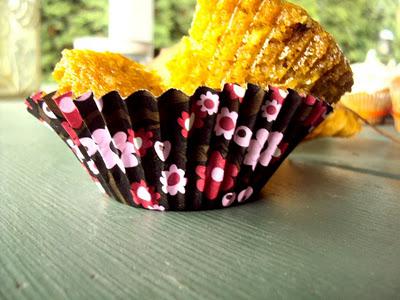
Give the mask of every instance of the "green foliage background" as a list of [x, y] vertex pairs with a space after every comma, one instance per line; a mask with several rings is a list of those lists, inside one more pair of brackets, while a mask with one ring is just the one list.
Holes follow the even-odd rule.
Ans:
[[[327, 30], [333, 34], [349, 58], [353, 62], [364, 60], [367, 51], [371, 48], [375, 48], [380, 30], [387, 28], [393, 31], [396, 36], [395, 49], [394, 54], [398, 61], [400, 60], [400, 44], [398, 40], [400, 36], [400, 29], [396, 18], [400, 0], [291, 0], [306, 8], [312, 16], [321, 22]], [[42, 63], [45, 76], [50, 73], [54, 65], [59, 59], [61, 49], [72, 47], [73, 39], [80, 36], [95, 35], [107, 36], [108, 8], [108, 0], [42, 0]], [[189, 28], [196, 0], [155, 0], [155, 48], [168, 47], [177, 41]]]

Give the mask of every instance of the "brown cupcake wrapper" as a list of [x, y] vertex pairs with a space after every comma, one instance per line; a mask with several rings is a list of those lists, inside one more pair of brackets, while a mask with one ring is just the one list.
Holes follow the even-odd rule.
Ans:
[[28, 110], [37, 118], [48, 124], [70, 147], [95, 181], [101, 184], [106, 193], [122, 203], [154, 210], [192, 210], [222, 208], [255, 199], [258, 193], [288, 155], [314, 127], [318, 125], [332, 109], [329, 104], [311, 96], [302, 96], [292, 90], [285, 91], [271, 86], [267, 91], [249, 83], [246, 89], [234, 84], [226, 84], [221, 92], [205, 87], [199, 87], [192, 97], [172, 88], [157, 98], [147, 91], [138, 91], [123, 100], [117, 92], [111, 92], [96, 100], [90, 92], [73, 100], [70, 93], [56, 97], [52, 94], [46, 96], [36, 95], [27, 99]]

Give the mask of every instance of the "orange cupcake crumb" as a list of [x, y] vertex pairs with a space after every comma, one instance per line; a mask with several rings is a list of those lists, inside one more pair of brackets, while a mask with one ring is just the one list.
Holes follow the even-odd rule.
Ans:
[[58, 95], [72, 90], [75, 96], [81, 95], [91, 90], [97, 98], [115, 90], [119, 92], [121, 96], [125, 97], [138, 90], [147, 89], [155, 95], [159, 95], [164, 91], [161, 78], [153, 72], [147, 70], [144, 66], [129, 59], [119, 54], [108, 52], [97, 52], [89, 50], [71, 50], [65, 49], [62, 53], [62, 58], [57, 64], [52, 75], [58, 84]]
[[355, 113], [348, 109], [342, 104], [340, 102], [336, 105], [332, 114], [328, 116], [326, 120], [322, 122], [319, 126], [315, 128], [312, 132], [307, 138], [312, 139], [322, 137], [350, 137], [355, 135], [359, 133], [362, 129], [362, 123]]

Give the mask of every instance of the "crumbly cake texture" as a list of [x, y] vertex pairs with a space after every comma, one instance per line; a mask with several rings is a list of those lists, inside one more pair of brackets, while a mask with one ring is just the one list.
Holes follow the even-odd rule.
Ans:
[[58, 94], [61, 94], [72, 91], [75, 96], [79, 96], [91, 90], [94, 94], [98, 98], [111, 91], [118, 91], [121, 96], [125, 97], [138, 90], [145, 89], [151, 92], [155, 95], [159, 95], [164, 91], [161, 78], [153, 72], [148, 71], [146, 67], [127, 58], [119, 54], [107, 52], [102, 53], [89, 50], [69, 50], [65, 49], [62, 53], [62, 58], [57, 64], [53, 73], [53, 77], [58, 84]]
[[241, 84], [251, 82], [267, 88], [269, 84], [287, 88], [291, 88], [323, 98], [331, 103], [337, 102], [346, 91], [350, 91], [353, 82], [351, 69], [347, 60], [331, 35], [327, 32], [300, 7], [281, 0], [199, 0], [189, 35], [184, 37], [166, 61], [163, 73], [169, 72], [165, 79], [167, 86], [181, 89], [187, 93], [191, 93], [199, 86], [203, 85], [219, 88], [226, 82], [235, 82]]

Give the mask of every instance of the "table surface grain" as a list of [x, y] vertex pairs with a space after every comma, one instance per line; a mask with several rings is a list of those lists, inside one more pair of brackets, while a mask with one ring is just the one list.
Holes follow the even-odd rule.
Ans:
[[127, 207], [102, 196], [73, 156], [57, 136], [26, 113], [21, 102], [1, 101], [0, 109], [0, 299], [155, 299], [230, 299], [293, 298], [297, 299], [334, 298], [391, 299], [400, 296], [400, 147], [378, 136], [368, 129], [356, 138], [346, 140], [326, 139], [305, 143], [298, 148], [282, 166], [264, 190], [262, 200], [239, 207], [215, 211], [183, 213], [158, 213]]

